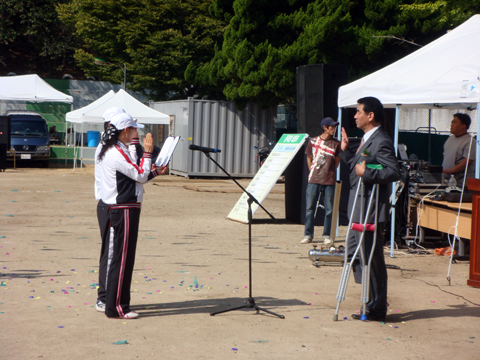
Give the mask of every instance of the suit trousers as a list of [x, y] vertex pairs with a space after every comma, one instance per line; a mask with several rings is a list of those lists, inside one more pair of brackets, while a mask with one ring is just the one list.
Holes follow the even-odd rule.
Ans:
[[110, 213], [110, 217], [113, 234], [113, 239], [114, 247], [112, 259], [108, 273], [106, 293], [106, 301], [105, 314], [109, 317], [121, 317], [130, 312], [130, 289], [134, 265], [139, 226], [140, 214], [141, 210], [138, 208], [111, 208]]
[[[384, 256], [384, 252], [383, 247], [384, 243], [383, 232], [385, 226], [385, 222], [378, 222], [376, 229], [377, 237], [375, 247], [373, 252], [371, 264], [370, 279], [369, 300], [367, 303], [367, 314], [377, 315], [381, 316], [386, 315], [387, 309], [387, 284], [388, 276]], [[348, 257], [352, 257], [358, 245], [361, 236], [361, 232], [351, 230], [349, 235], [348, 244]], [[365, 260], [366, 265], [372, 248], [374, 233], [366, 231], [364, 236], [363, 245]], [[361, 254], [360, 249], [357, 256], [352, 266], [356, 283], [360, 284], [362, 279], [362, 268], [360, 259]]]
[[101, 302], [105, 303], [106, 291], [105, 293], [106, 285], [106, 280], [108, 271], [109, 259], [109, 249], [112, 248], [113, 250], [113, 243], [111, 248], [110, 245], [110, 207], [101, 200], [99, 200], [97, 206], [97, 218], [99, 226], [102, 243], [101, 248], [99, 264], [99, 276], [97, 296]]

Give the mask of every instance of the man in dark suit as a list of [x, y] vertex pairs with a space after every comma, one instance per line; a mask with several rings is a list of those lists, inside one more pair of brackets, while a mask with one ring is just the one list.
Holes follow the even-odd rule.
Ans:
[[[350, 178], [349, 213], [355, 223], [363, 223], [360, 219], [361, 199], [362, 194], [358, 194], [355, 210], [352, 215], [352, 210], [358, 183], [363, 178], [365, 195], [363, 216], [365, 216], [369, 198], [374, 184], [379, 184], [379, 190], [378, 209], [373, 202], [373, 206], [366, 223], [375, 223], [375, 211], [377, 215], [377, 226], [375, 230], [377, 234], [377, 239], [373, 254], [371, 266], [369, 300], [366, 307], [367, 320], [380, 321], [385, 320], [387, 308], [387, 272], [384, 257], [383, 244], [384, 246], [383, 232], [389, 213], [389, 199], [391, 183], [400, 180], [400, 171], [392, 140], [382, 128], [383, 120], [383, 106], [379, 100], [373, 97], [359, 98], [355, 118], [357, 127], [365, 132], [358, 150], [346, 149], [349, 143], [346, 131], [342, 127], [342, 141], [343, 157], [350, 165]], [[352, 256], [360, 239], [361, 232], [351, 230], [348, 241], [348, 256]], [[373, 244], [373, 232], [366, 231], [363, 244], [366, 264]], [[361, 267], [358, 256], [353, 265], [354, 276], [356, 283], [361, 283]], [[382, 164], [382, 169], [367, 168], [366, 164]], [[361, 314], [353, 314], [351, 318], [360, 319]]]

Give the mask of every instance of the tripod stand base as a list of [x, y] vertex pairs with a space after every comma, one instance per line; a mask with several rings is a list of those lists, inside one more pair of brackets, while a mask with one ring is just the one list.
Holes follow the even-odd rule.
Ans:
[[286, 318], [282, 315], [277, 314], [268, 310], [257, 306], [253, 297], [249, 297], [245, 302], [245, 305], [229, 309], [216, 312], [209, 314], [212, 316], [219, 314], [228, 312], [242, 309], [247, 308], [251, 308], [257, 310], [257, 314], [261, 311], [263, 311], [270, 314], [278, 317], [282, 319]]

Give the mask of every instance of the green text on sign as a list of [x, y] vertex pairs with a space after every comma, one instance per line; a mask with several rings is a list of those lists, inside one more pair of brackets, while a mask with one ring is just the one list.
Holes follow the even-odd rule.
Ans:
[[304, 141], [304, 139], [306, 134], [283, 134], [279, 141], [278, 140], [277, 144], [287, 144], [289, 145], [298, 144]]

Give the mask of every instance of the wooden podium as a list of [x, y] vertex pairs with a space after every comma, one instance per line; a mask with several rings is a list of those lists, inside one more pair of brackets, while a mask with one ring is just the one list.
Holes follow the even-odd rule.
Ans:
[[480, 179], [470, 178], [468, 180], [468, 190], [473, 190], [472, 203], [472, 211], [471, 232], [470, 255], [470, 265], [469, 278], [467, 281], [467, 285], [480, 288]]

